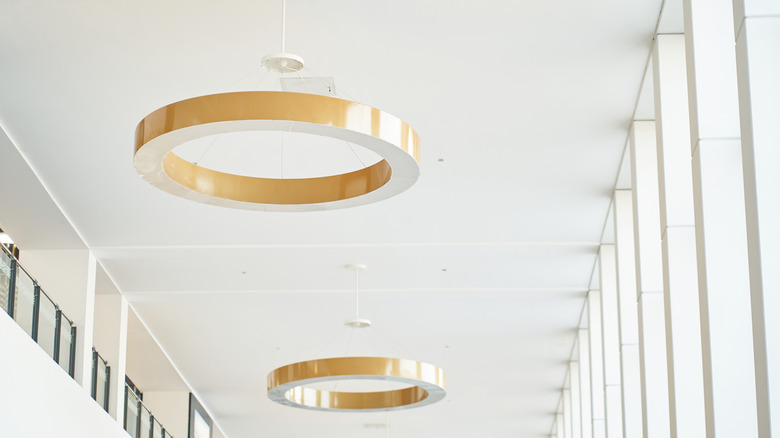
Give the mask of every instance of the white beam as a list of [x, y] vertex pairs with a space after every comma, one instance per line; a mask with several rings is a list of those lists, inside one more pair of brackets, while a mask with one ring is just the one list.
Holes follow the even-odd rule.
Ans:
[[729, 0], [685, 0], [684, 5], [686, 51], [693, 166], [694, 199], [701, 320], [706, 422], [708, 436], [727, 437], [757, 437], [757, 420], [750, 289], [748, 268], [746, 222], [742, 167], [735, 51], [733, 35], [733, 6]]
[[588, 319], [589, 323], [588, 338], [590, 354], [590, 368], [592, 423], [592, 429], [593, 438], [606, 438], [604, 380], [602, 327], [600, 290], [590, 290], [588, 294], [587, 301]]
[[580, 370], [579, 361], [569, 361], [569, 368], [570, 389], [571, 403], [571, 436], [574, 438], [582, 438], [582, 426], [581, 421], [582, 417], [581, 404], [581, 393]]
[[556, 418], [555, 437], [558, 438], [565, 438], [564, 433], [564, 421], [562, 412], [560, 412], [556, 414]]
[[588, 328], [579, 328], [578, 333], [579, 367], [580, 399], [581, 415], [581, 434], [582, 438], [593, 438], [592, 425], [593, 421], [591, 405], [591, 366], [589, 334]]
[[662, 250], [665, 329], [666, 333], [670, 431], [672, 438], [701, 438], [705, 437], [704, 402], [700, 317], [692, 183], [685, 44], [684, 35], [657, 35], [653, 53], [654, 83], [656, 122]]
[[613, 206], [615, 234], [616, 264], [620, 329], [621, 361], [621, 392], [623, 407], [623, 419], [624, 437], [637, 437], [642, 435], [642, 413], [641, 390], [639, 358], [639, 339], [636, 278], [636, 269], [634, 243], [632, 190], [617, 190], [614, 193]]
[[780, 318], [775, 317], [780, 313], [780, 244], [780, 125], [780, 55], [780, 1], [734, 0], [737, 66], [747, 226], [749, 269], [751, 290], [759, 437], [768, 438], [780, 431]]
[[603, 359], [605, 427], [607, 438], [623, 438], [623, 406], [621, 398], [621, 374], [619, 306], [618, 299], [615, 246], [608, 244], [604, 244], [600, 246], [599, 261], [599, 269], [601, 292], [602, 341]]
[[648, 438], [666, 438], [670, 436], [669, 407], [669, 398], [663, 289], [663, 279], [660, 225], [659, 190], [657, 150], [654, 121], [637, 121], [633, 123], [630, 138], [634, 216], [634, 232], [637, 291], [639, 295], [639, 326], [640, 366], [643, 424], [643, 437]]
[[573, 438], [572, 433], [572, 416], [571, 391], [567, 384], [567, 387], [563, 389], [563, 415], [564, 431], [563, 436], [566, 438]]

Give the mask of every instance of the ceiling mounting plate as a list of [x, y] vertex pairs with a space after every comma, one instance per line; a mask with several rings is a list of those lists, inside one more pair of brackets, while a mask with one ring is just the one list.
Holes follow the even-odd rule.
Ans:
[[270, 54], [263, 57], [261, 62], [268, 70], [281, 73], [297, 72], [304, 68], [304, 61], [300, 56], [289, 53], [273, 53], [275, 54]]
[[363, 328], [370, 327], [371, 325], [371, 321], [367, 319], [363, 319], [357, 318], [356, 319], [352, 319], [344, 321], [344, 325], [351, 328]]

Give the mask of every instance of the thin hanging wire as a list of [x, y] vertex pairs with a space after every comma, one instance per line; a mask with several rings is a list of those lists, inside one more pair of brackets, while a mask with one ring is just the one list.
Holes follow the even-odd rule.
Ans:
[[299, 70], [296, 70], [296, 72], [303, 83], [309, 94], [314, 94], [310, 88], [308, 84], [301, 74]]
[[345, 141], [346, 145], [347, 145], [354, 155], [360, 162], [363, 167], [364, 168], [368, 167], [367, 166], [360, 156], [357, 154], [351, 143]]
[[[305, 66], [302, 68], [312, 74], [314, 78], [318, 79], [326, 85], [328, 86], [332, 85], [326, 81], [322, 76], [312, 70], [310, 67]], [[352, 96], [340, 89], [336, 89], [334, 86], [334, 94], [338, 95], [340, 93], [347, 97], [351, 100], [355, 102], [360, 102]]]
[[284, 179], [284, 141], [285, 133], [281, 131], [280, 150], [280, 179]]
[[259, 89], [260, 85], [266, 77], [270, 72], [271, 71], [267, 69], [260, 79], [255, 85], [253, 89], [254, 90], [255, 90]]
[[[326, 81], [318, 74], [309, 68], [304, 66], [304, 69], [314, 76], [313, 77], [321, 82], [330, 88], [331, 84]], [[366, 163], [363, 160], [357, 153], [351, 143], [345, 141], [345, 143], [355, 156], [361, 164], [363, 168], [367, 167]], [[310, 94], [311, 91], [300, 73], [301, 72], [297, 72], [299, 76], [306, 86]], [[351, 99], [352, 101], [357, 102], [355, 98], [346, 93], [342, 93], [347, 97]], [[334, 88], [334, 94], [338, 95], [338, 93]]]
[[355, 328], [350, 328], [350, 332], [346, 348], [345, 350], [344, 357], [347, 357], [349, 353], [349, 351], [354, 333]]
[[355, 266], [355, 320], [359, 319], [359, 268]]
[[[228, 86], [222, 89], [221, 92], [225, 92], [231, 89], [237, 85], [245, 79], [252, 75], [263, 67], [262, 63], [251, 70], [246, 74], [242, 76]], [[266, 75], [268, 71], [269, 70], [266, 70]]]
[[379, 349], [377, 347], [372, 335], [371, 334], [371, 328], [367, 328], [369, 329], [364, 330], [365, 333], [371, 346], [371, 351], [374, 355], [378, 355], [378, 353]]
[[193, 164], [198, 165], [198, 164], [204, 157], [209, 151], [221, 134], [216, 134], [213, 138], [209, 145], [205, 148], [197, 160], [193, 161]]
[[331, 338], [327, 341], [317, 350], [313, 356], [314, 357], [320, 357], [320, 356], [325, 349], [335, 341], [341, 337], [341, 336], [347, 328], [347, 327], [342, 325], [336, 336], [335, 336]]
[[377, 327], [373, 327], [376, 333], [382, 337], [389, 345], [398, 350], [410, 355], [409, 357], [412, 358], [423, 357], [416, 354], [403, 346], [401, 343], [394, 340], [380, 331]]

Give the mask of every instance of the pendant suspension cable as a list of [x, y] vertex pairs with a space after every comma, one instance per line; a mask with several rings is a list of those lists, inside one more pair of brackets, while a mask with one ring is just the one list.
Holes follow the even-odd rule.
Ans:
[[361, 319], [359, 312], [359, 271], [367, 268], [362, 264], [351, 264], [346, 266], [347, 269], [355, 270], [355, 291], [354, 295], [355, 307], [355, 318], [348, 320], [343, 323], [348, 327], [355, 328], [363, 328], [371, 326], [371, 321], [367, 319]]
[[282, 16], [281, 37], [281, 53], [285, 53], [285, 42], [286, 20], [286, 0], [283, 0]]
[[284, 141], [285, 133], [283, 132], [281, 133], [280, 148], [280, 179], [284, 179]]
[[221, 134], [216, 134], [206, 148], [204, 148], [204, 149], [200, 156], [194, 161], [193, 160], [193, 164], [198, 165], [199, 163], [205, 156], [209, 151]]
[[301, 75], [300, 71], [296, 71], [297, 74], [307, 90], [309, 94], [314, 94], [303, 76]]
[[261, 84], [270, 71], [266, 69], [265, 73], [262, 75], [252, 90], [259, 90], [259, 88]]
[[353, 147], [350, 143], [345, 141], [346, 145], [347, 145], [354, 155], [360, 162], [364, 169], [365, 168], [367, 167], [365, 163], [362, 159], [357, 153]]
[[355, 318], [356, 320], [360, 319], [359, 316], [359, 269], [355, 269]]

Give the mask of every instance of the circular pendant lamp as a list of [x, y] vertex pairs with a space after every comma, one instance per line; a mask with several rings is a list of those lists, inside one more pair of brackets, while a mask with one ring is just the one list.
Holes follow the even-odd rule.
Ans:
[[[381, 357], [337, 357], [331, 358], [310, 360], [282, 366], [269, 373], [267, 378], [269, 398], [282, 405], [313, 410], [341, 412], [363, 412], [392, 411], [424, 406], [442, 400], [446, 395], [446, 374], [442, 369], [431, 364], [408, 359]], [[385, 391], [355, 392], [321, 390], [311, 386], [318, 383], [342, 380], [382, 380], [411, 385], [404, 388]], [[355, 329], [371, 326], [370, 320], [360, 318], [358, 296], [358, 271], [365, 269], [365, 265], [348, 265], [347, 268], [355, 270], [355, 299], [356, 307], [355, 318], [344, 322], [345, 326]]]
[[[302, 93], [267, 91], [247, 91], [206, 95], [169, 104], [147, 115], [136, 127], [134, 155], [134, 166], [138, 174], [150, 184], [173, 195], [203, 203], [234, 208], [271, 211], [299, 211], [326, 210], [358, 206], [389, 198], [410, 188], [419, 177], [420, 141], [416, 132], [404, 121], [374, 107], [331, 96]], [[361, 146], [379, 155], [383, 159], [362, 169], [335, 175], [293, 179], [256, 177], [216, 171], [186, 160], [174, 153], [176, 147], [194, 139], [239, 131], [261, 131], [294, 132], [330, 137]], [[296, 55], [284, 53], [284, 15], [283, 11], [282, 52], [264, 57], [262, 63], [268, 70], [280, 73], [298, 73], [304, 66], [303, 59]]]
[[[428, 405], [443, 399], [446, 394], [446, 377], [443, 370], [431, 364], [405, 359], [381, 357], [341, 357], [305, 361], [283, 366], [272, 371], [268, 376], [268, 395], [270, 399], [283, 405], [314, 410], [371, 412], [400, 410]], [[397, 390], [366, 392], [345, 392], [321, 390], [306, 386], [318, 383], [332, 381], [358, 379], [376, 379], [404, 383], [412, 386]]]

